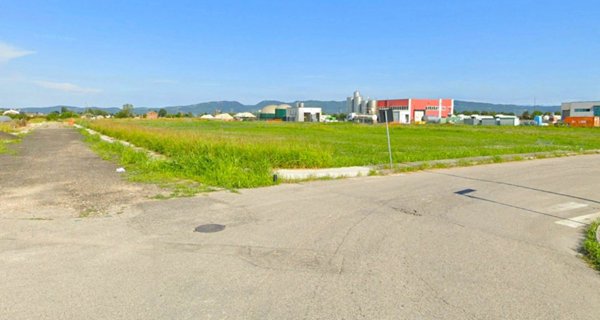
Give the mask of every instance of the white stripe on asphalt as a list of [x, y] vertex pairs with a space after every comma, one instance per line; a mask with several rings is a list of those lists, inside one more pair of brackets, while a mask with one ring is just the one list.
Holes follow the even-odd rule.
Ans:
[[550, 207], [549, 210], [551, 212], [559, 212], [577, 209], [587, 207], [588, 205], [589, 204], [574, 202], [565, 202], [567, 203], [563, 203]]
[[577, 228], [581, 227], [586, 226], [593, 222], [595, 219], [600, 218], [600, 212], [592, 214], [584, 215], [572, 218], [565, 219], [557, 221], [554, 223], [558, 224], [573, 228]]

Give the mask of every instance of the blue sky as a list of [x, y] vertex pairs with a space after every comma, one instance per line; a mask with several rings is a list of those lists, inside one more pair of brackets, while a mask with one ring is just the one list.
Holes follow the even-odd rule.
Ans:
[[356, 89], [373, 98], [442, 97], [485, 102], [531, 104], [536, 97], [538, 104], [559, 104], [562, 100], [600, 100], [600, 4], [596, 1], [461, 0], [447, 1], [251, 1], [54, 1], [0, 0], [0, 107], [46, 106], [59, 104], [109, 107], [130, 103], [142, 107], [177, 105], [216, 100], [237, 100], [250, 105], [267, 98], [288, 101], [311, 99], [342, 100]]

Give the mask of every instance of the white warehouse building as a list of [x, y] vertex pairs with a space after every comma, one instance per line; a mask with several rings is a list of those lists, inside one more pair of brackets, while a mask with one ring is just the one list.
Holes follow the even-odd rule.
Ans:
[[304, 107], [304, 103], [297, 103], [296, 107], [291, 108], [287, 110], [286, 117], [286, 121], [299, 122], [318, 122], [322, 121], [322, 108], [316, 107]]

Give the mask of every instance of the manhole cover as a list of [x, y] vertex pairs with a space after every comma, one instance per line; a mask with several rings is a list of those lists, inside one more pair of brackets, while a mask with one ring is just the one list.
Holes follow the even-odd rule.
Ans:
[[225, 229], [225, 225], [217, 224], [206, 224], [198, 226], [194, 229], [194, 232], [207, 233], [212, 233], [221, 231]]

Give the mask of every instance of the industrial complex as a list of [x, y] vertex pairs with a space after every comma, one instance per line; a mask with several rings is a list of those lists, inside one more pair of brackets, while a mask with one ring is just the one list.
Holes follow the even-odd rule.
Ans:
[[524, 124], [543, 126], [562, 123], [569, 126], [600, 127], [600, 101], [578, 102], [563, 103], [561, 107], [561, 115], [538, 115], [534, 117], [533, 121], [523, 122], [518, 116], [497, 114], [493, 116], [487, 115], [455, 115], [454, 104], [454, 99], [429, 99], [410, 98], [398, 99], [387, 99], [381, 100], [377, 99], [363, 98], [358, 90], [353, 95], [346, 98], [346, 109], [349, 121], [374, 123], [379, 122], [384, 122], [404, 124], [433, 123], [449, 123], [471, 125], [493, 125], [516, 126]]
[[[561, 114], [540, 114], [530, 118], [521, 119], [517, 116], [500, 114], [490, 115], [468, 114], [455, 114], [455, 100], [448, 98], [413, 98], [391, 99], [378, 99], [364, 98], [357, 89], [346, 101], [347, 121], [362, 123], [381, 123], [410, 124], [433, 123], [445, 123], [488, 126], [508, 126], [531, 125], [543, 126], [559, 124], [583, 127], [600, 127], [600, 101], [574, 102], [563, 103], [561, 107]], [[264, 107], [258, 112], [258, 118], [235, 116], [235, 120], [254, 120], [300, 122], [323, 122], [334, 121], [331, 116], [324, 115], [321, 107], [306, 107], [303, 102], [297, 102], [294, 107], [288, 104], [272, 104]]]
[[445, 119], [452, 115], [454, 110], [454, 99], [418, 99], [412, 98], [383, 100], [365, 99], [361, 96], [359, 91], [355, 91], [352, 97], [347, 97], [347, 111], [351, 119], [360, 119], [366, 116], [373, 117], [375, 123], [378, 120], [382, 122], [386, 121], [396, 123], [407, 124], [424, 122], [428, 120], [431, 122], [439, 122], [443, 119]]
[[[563, 125], [575, 127], [600, 127], [600, 101], [563, 102], [559, 112], [555, 109], [550, 112], [535, 111], [530, 115], [526, 109], [520, 117], [511, 112], [507, 114], [497, 114], [488, 110], [477, 115], [472, 112], [456, 113], [455, 106], [455, 100], [450, 98], [420, 98], [378, 99], [364, 98], [358, 90], [351, 96], [346, 98], [345, 114], [343, 107], [336, 106], [337, 114], [325, 114], [318, 101], [309, 101], [307, 107], [304, 102], [269, 104], [256, 111], [252, 112], [224, 113], [217, 109], [211, 114], [204, 113], [197, 116], [201, 119], [206, 120], [233, 121], [252, 121], [256, 120], [269, 121], [302, 122], [333, 122], [344, 121], [373, 124], [378, 123], [405, 124], [444, 123], [477, 126], [508, 126], [531, 125], [539, 126], [558, 125]], [[0, 109], [0, 114], [6, 118], [25, 115], [31, 117], [46, 115], [42, 113], [28, 113], [13, 109]], [[143, 114], [133, 115], [131, 117], [150, 119], [157, 119], [165, 116], [151, 109]], [[95, 115], [86, 110], [80, 117], [94, 119], [111, 118], [112, 114], [100, 115]], [[175, 117], [194, 117], [193, 113], [189, 112], [184, 116], [180, 111]], [[344, 105], [344, 101], [330, 101]]]

